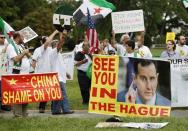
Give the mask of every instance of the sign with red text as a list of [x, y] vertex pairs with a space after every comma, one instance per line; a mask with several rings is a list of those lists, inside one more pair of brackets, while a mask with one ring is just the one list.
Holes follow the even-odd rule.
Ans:
[[62, 99], [62, 95], [60, 86], [57, 73], [47, 73], [43, 74], [25, 74], [3, 75], [2, 78], [2, 104], [6, 105], [13, 104], [21, 104], [26, 103], [39, 102], [53, 100], [58, 100]]
[[112, 26], [115, 33], [119, 33], [132, 32], [144, 31], [145, 30], [144, 23], [143, 10], [134, 10], [130, 11], [126, 11], [116, 12], [112, 12]]
[[92, 80], [90, 96], [89, 108], [89, 112], [92, 113], [105, 114], [123, 116], [129, 116], [152, 117], [161, 117], [170, 116], [171, 106], [170, 75], [170, 62], [166, 61], [147, 59], [131, 58], [127, 57], [111, 56], [97, 55], [93, 55], [92, 76]]

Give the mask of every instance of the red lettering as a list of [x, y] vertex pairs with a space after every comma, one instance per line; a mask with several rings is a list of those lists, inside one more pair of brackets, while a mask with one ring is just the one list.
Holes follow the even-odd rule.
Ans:
[[120, 108], [120, 112], [123, 113], [127, 113], [128, 111], [128, 105], [122, 105], [121, 103]]
[[147, 115], [148, 111], [147, 107], [139, 107], [138, 109], [138, 113], [141, 115]]
[[[159, 108], [150, 108], [150, 115], [153, 116], [157, 116], [159, 113]], [[155, 110], [154, 111], [154, 109], [155, 109]]]
[[129, 110], [129, 114], [133, 113], [134, 114], [136, 115], [137, 113], [136, 114], [136, 110], [135, 106], [131, 106]]
[[90, 102], [92, 105], [92, 110], [95, 110], [96, 108], [97, 102]]
[[98, 84], [99, 80], [98, 82], [99, 78], [99, 75], [100, 77], [101, 72], [94, 72], [94, 73], [96, 80], [96, 84]]
[[161, 116], [163, 117], [168, 116], [169, 109], [165, 108], [161, 108], [160, 115]]
[[94, 70], [99, 70], [100, 68], [100, 59], [99, 58], [95, 58], [94, 61]]
[[[108, 79], [109, 85], [114, 85], [115, 83], [116, 77], [116, 73], [111, 74], [113, 73], [109, 73], [109, 75]], [[112, 77], [110, 76], [113, 75]]]
[[106, 72], [103, 72], [101, 76], [101, 82], [104, 86], [107, 82], [107, 77], [108, 77]]
[[106, 106], [107, 108], [106, 103], [99, 103], [99, 110], [103, 110], [106, 111]]
[[97, 97], [97, 89], [98, 88], [94, 87], [92, 89], [92, 97]]
[[107, 68], [108, 62], [108, 58], [102, 58], [102, 69], [103, 71], [107, 71], [109, 69]]
[[115, 71], [115, 58], [109, 58], [109, 68], [108, 66], [109, 71]]
[[116, 99], [116, 89], [111, 89], [110, 91], [112, 92], [110, 92], [106, 89], [105, 88], [101, 88], [100, 92], [100, 96], [101, 98], [105, 98], [106, 95], [112, 99]]
[[115, 104], [109, 103], [108, 106], [108, 111], [115, 112]]

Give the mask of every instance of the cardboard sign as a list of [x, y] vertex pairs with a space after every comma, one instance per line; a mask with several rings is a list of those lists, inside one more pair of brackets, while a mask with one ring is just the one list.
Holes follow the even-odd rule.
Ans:
[[161, 117], [170, 116], [171, 107], [171, 103], [170, 101], [171, 97], [170, 86], [170, 62], [166, 61], [155, 60], [123, 57], [115, 56], [100, 56], [94, 55], [93, 59], [92, 76], [92, 82], [90, 95], [89, 110], [90, 113], [106, 114], [110, 115], [127, 116], [153, 117]]
[[172, 100], [172, 107], [187, 107], [188, 105], [188, 97], [187, 93], [188, 91], [187, 87], [188, 83], [188, 59], [186, 58], [180, 59], [182, 58], [178, 58], [176, 59], [172, 59], [170, 60], [171, 64], [171, 84]]
[[112, 26], [115, 33], [119, 33], [132, 32], [144, 31], [145, 30], [144, 23], [143, 10], [131, 10], [133, 11], [128, 11], [116, 12], [112, 12]]
[[175, 38], [175, 33], [173, 32], [167, 32], [166, 37], [166, 44], [168, 40], [173, 40], [174, 42]]
[[35, 38], [39, 35], [35, 34], [37, 33], [35, 32], [28, 26], [19, 31], [23, 36], [24, 38], [24, 43], [26, 43]]
[[43, 74], [25, 74], [3, 75], [2, 78], [2, 104], [6, 105], [13, 104], [21, 104], [26, 103], [39, 102], [53, 100], [58, 100], [62, 99], [62, 95], [60, 86], [57, 73], [47, 73]]
[[65, 53], [62, 54], [62, 56], [63, 60], [61, 61], [65, 62], [67, 69], [66, 67], [67, 70], [66, 71], [70, 76], [71, 78], [67, 80], [73, 80], [74, 72], [74, 51], [71, 52]]

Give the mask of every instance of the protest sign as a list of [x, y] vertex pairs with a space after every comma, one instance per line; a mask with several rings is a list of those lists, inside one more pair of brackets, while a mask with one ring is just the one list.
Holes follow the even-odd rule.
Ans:
[[175, 33], [173, 32], [167, 32], [166, 37], [166, 44], [168, 40], [173, 40], [174, 42], [175, 38]]
[[7, 57], [6, 53], [0, 53], [0, 79], [1, 81], [1, 77], [2, 75], [7, 73]]
[[153, 60], [147, 59], [132, 58], [115, 56], [102, 56], [94, 55], [93, 59], [92, 74], [92, 82], [90, 95], [89, 110], [90, 113], [94, 113], [114, 115], [123, 116], [129, 116], [152, 117], [161, 117], [170, 116], [171, 106], [170, 108], [171, 103], [170, 101], [171, 97], [170, 86], [170, 62], [168, 61]]
[[175, 59], [171, 59], [171, 84], [172, 100], [172, 107], [187, 107], [188, 105], [188, 97], [187, 93], [188, 91], [187, 87], [188, 83], [188, 59], [186, 58], [179, 58]]
[[133, 11], [128, 11], [116, 12], [112, 12], [112, 26], [115, 33], [119, 33], [132, 32], [143, 31], [145, 30], [144, 23], [143, 10], [131, 10]]
[[62, 95], [60, 86], [58, 78], [57, 73], [46, 73], [44, 74], [25, 74], [3, 75], [2, 78], [2, 104], [6, 105], [13, 104], [19, 104], [26, 103], [39, 102], [53, 100], [58, 100], [62, 99]]
[[35, 38], [39, 35], [35, 34], [37, 33], [35, 32], [28, 26], [19, 31], [23, 36], [24, 38], [24, 43], [26, 43]]
[[71, 76], [70, 79], [67, 80], [73, 80], [74, 72], [74, 51], [71, 52], [65, 53], [62, 54], [62, 56], [63, 60], [61, 60], [65, 63], [66, 67], [66, 72]]
[[170, 122], [156, 123], [148, 123], [150, 122], [146, 123], [139, 123], [131, 122], [127, 123], [119, 122], [101, 122], [97, 124], [96, 127], [97, 128], [109, 128], [109, 127], [113, 128], [117, 127], [126, 128], [134, 128], [139, 129], [137, 128], [144, 129], [159, 129], [164, 127]]

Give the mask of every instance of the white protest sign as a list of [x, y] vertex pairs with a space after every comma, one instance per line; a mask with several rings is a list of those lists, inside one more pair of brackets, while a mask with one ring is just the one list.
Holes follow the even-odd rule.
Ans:
[[172, 107], [187, 107], [188, 105], [188, 87], [187, 89], [188, 81], [188, 59], [186, 58], [182, 59], [178, 58], [177, 59], [173, 59], [169, 60], [171, 61], [171, 93]]
[[23, 36], [24, 38], [24, 43], [26, 43], [31, 40], [37, 37], [39, 35], [35, 34], [37, 33], [35, 32], [28, 26], [19, 31]]
[[66, 53], [64, 53], [62, 55], [62, 60], [63, 58], [62, 62], [63, 60], [66, 65], [66, 70], [67, 68], [66, 72], [70, 75], [71, 78], [67, 80], [73, 80], [74, 70], [74, 51]]
[[119, 33], [132, 32], [144, 31], [145, 30], [144, 23], [143, 10], [133, 10], [131, 11], [127, 11], [117, 12], [113, 12], [112, 15], [112, 26], [115, 33]]

